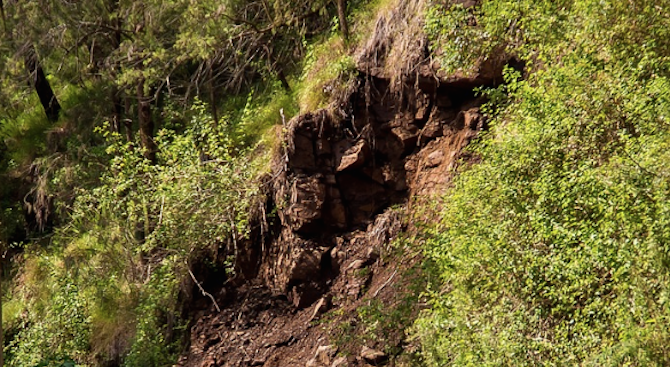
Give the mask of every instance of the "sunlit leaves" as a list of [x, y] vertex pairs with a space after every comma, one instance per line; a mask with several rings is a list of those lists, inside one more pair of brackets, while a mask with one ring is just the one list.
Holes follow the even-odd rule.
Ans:
[[[670, 105], [667, 59], [669, 52], [661, 36], [670, 26], [668, 18], [660, 19], [670, 4], [613, 1], [509, 2], [491, 0], [472, 10], [457, 9], [441, 19], [442, 25], [455, 16], [459, 27], [440, 31], [451, 36], [434, 39], [438, 48], [457, 50], [462, 46], [452, 41], [455, 33], [475, 32], [471, 40], [485, 54], [491, 39], [487, 31], [495, 32], [509, 51], [528, 61], [530, 75], [510, 88], [487, 92], [494, 97], [502, 91], [509, 93], [508, 99], [497, 97], [491, 131], [474, 149], [483, 162], [462, 173], [447, 195], [443, 221], [435, 232], [426, 253], [441, 266], [444, 292], [433, 295], [433, 309], [417, 322], [417, 332], [423, 339], [424, 354], [430, 365], [663, 365], [668, 364], [667, 295], [670, 288], [670, 264], [667, 245], [670, 241], [670, 189], [667, 163], [670, 128], [666, 122]], [[518, 32], [511, 32], [509, 19], [515, 19]], [[444, 58], [447, 68], [460, 65]]]

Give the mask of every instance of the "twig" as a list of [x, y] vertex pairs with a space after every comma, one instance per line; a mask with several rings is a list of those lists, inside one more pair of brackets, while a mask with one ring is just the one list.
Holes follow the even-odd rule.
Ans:
[[373, 298], [376, 297], [381, 290], [388, 285], [397, 273], [397, 270], [394, 271], [394, 272], [389, 278], [381, 287], [376, 290], [373, 296]]
[[190, 268], [189, 267], [188, 271], [192, 279], [197, 286], [201, 292], [203, 296], [205, 296], [209, 297], [212, 301], [217, 311], [217, 312], [221, 312], [221, 310], [217, 303], [215, 299], [210, 293], [206, 292], [199, 282], [198, 282]]
[[157, 228], [161, 228], [160, 227], [162, 223], [164, 206], [165, 196], [164, 194], [161, 199], [161, 205], [159, 217]]

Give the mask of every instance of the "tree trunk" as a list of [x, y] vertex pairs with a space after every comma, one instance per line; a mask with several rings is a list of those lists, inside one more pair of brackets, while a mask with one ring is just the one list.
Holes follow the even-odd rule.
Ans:
[[[121, 98], [122, 94], [118, 87], [113, 83], [112, 90], [113, 116], [113, 128], [115, 132], [120, 133], [121, 131], [121, 123], [123, 121], [126, 129], [126, 136], [129, 142], [132, 142], [132, 132], [128, 119], [124, 120], [123, 119], [125, 113], [126, 117], [129, 113], [129, 108], [128, 99], [126, 98], [125, 107], [122, 103]], [[121, 31], [122, 23], [121, 17], [117, 13], [119, 6], [119, 0], [112, 0], [109, 4], [108, 12], [115, 15], [111, 22], [111, 26], [114, 30], [110, 41], [112, 49], [115, 51], [119, 49], [122, 41], [122, 35]], [[111, 74], [112, 78], [115, 79], [120, 68], [118, 61], [115, 61], [112, 68], [113, 72]]]
[[151, 111], [151, 98], [146, 96], [144, 89], [144, 82], [140, 81], [137, 86], [138, 110], [138, 115], [140, 138], [144, 157], [153, 163], [156, 163], [156, 158], [157, 146], [154, 140], [153, 132], [154, 128], [154, 124]]
[[49, 121], [54, 123], [58, 120], [61, 107], [39, 62], [36, 51], [33, 45], [28, 46], [28, 47], [24, 57], [25, 66], [30, 75], [30, 80], [31, 84], [35, 89]]
[[123, 119], [124, 128], [127, 141], [132, 144], [134, 140], [132, 126], [132, 121], [133, 120], [128, 117], [131, 113], [131, 101], [130, 97], [127, 96], [124, 98], [125, 102], [125, 110], [126, 118]]
[[6, 18], [4, 8], [4, 1], [2, 0], [0, 0], [0, 15], [2, 22], [3, 30], [6, 36], [8, 34], [6, 22]]
[[215, 85], [213, 69], [214, 69], [214, 65], [211, 60], [208, 65], [208, 82], [209, 92], [210, 106], [212, 110], [212, 116], [214, 120], [214, 126], [218, 126], [219, 121], [218, 117], [218, 113], [217, 106]]
[[292, 91], [291, 90], [290, 86], [283, 71], [284, 70], [279, 69], [277, 72], [277, 75], [281, 83], [283, 88], [288, 92]]
[[348, 40], [349, 34], [347, 19], [346, 14], [346, 0], [336, 0], [339, 21], [342, 35], [345, 40]]
[[112, 112], [111, 131], [120, 135], [121, 129], [122, 111], [123, 109], [121, 104], [121, 100], [119, 94], [118, 88], [112, 87], [111, 95], [113, 111]]

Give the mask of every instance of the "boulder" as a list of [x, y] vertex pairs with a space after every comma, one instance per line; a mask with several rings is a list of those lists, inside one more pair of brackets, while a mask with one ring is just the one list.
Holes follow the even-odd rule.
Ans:
[[300, 281], [310, 280], [320, 272], [321, 253], [316, 250], [302, 250], [294, 256], [289, 273], [289, 277], [288, 279], [289, 283], [296, 283]]

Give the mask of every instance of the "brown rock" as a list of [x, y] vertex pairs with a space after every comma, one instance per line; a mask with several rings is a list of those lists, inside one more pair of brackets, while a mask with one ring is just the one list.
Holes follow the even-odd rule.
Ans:
[[294, 306], [299, 309], [303, 309], [308, 307], [318, 300], [322, 296], [323, 292], [315, 282], [306, 282], [298, 285], [292, 288], [290, 294], [290, 299]]
[[289, 166], [294, 169], [309, 169], [314, 168], [316, 163], [312, 140], [311, 136], [299, 133], [296, 133], [293, 137], [293, 141], [291, 142], [288, 157]]
[[398, 173], [393, 167], [389, 165], [386, 165], [381, 168], [382, 179], [384, 184], [386, 185], [393, 186], [393, 184], [397, 181], [398, 177]]
[[415, 172], [417, 169], [417, 161], [414, 159], [410, 159], [408, 160], [407, 160], [404, 166], [405, 170], [409, 172]]
[[444, 154], [442, 150], [437, 150], [427, 155], [425, 163], [427, 168], [435, 167], [441, 164], [444, 159]]
[[310, 321], [314, 320], [316, 317], [324, 313], [330, 309], [331, 305], [331, 301], [330, 297], [326, 296], [319, 299], [315, 305], [314, 310], [310, 319]]
[[461, 5], [465, 8], [469, 8], [477, 5], [477, 1], [475, 0], [455, 0], [455, 3], [458, 4], [463, 4]]
[[333, 199], [329, 204], [329, 224], [337, 228], [343, 229], [347, 227], [347, 222], [346, 209], [341, 199]]
[[346, 357], [342, 356], [337, 358], [333, 361], [333, 362], [330, 367], [346, 367], [349, 365]]
[[303, 250], [296, 256], [294, 258], [289, 274], [288, 283], [294, 283], [298, 281], [310, 280], [311, 278], [320, 272], [321, 253], [316, 250]]
[[318, 347], [313, 358], [306, 363], [307, 367], [330, 367], [332, 359], [337, 352], [337, 347], [330, 345], [327, 345]]
[[424, 145], [428, 140], [434, 139], [443, 135], [442, 127], [438, 120], [429, 120], [424, 127], [421, 132], [421, 140]]
[[377, 183], [383, 185], [385, 184], [385, 181], [383, 171], [381, 167], [367, 167], [362, 170], [362, 172], [372, 180]]
[[380, 254], [379, 250], [375, 247], [371, 246], [366, 252], [367, 263], [371, 264], [378, 260], [380, 258]]
[[331, 269], [336, 272], [339, 272], [343, 261], [346, 259], [346, 253], [337, 249], [338, 248], [333, 248], [330, 253], [331, 257]]
[[294, 182], [290, 192], [290, 204], [287, 215], [293, 230], [297, 232], [306, 232], [314, 229], [314, 222], [322, 217], [322, 209], [325, 201], [326, 193], [326, 186], [316, 177], [298, 177]]
[[356, 259], [358, 260], [354, 260], [347, 268], [347, 271], [353, 270], [357, 270], [361, 268], [365, 265], [365, 261], [360, 259]]
[[377, 365], [386, 361], [387, 359], [387, 355], [380, 351], [373, 349], [364, 346], [361, 351], [361, 357], [366, 361], [374, 365]]
[[483, 128], [484, 118], [477, 107], [461, 111], [457, 114], [454, 120], [447, 125], [443, 125], [443, 134], [446, 136], [453, 135], [454, 133], [458, 133], [462, 130], [466, 130], [466, 137], [469, 138], [476, 136], [477, 132]]
[[317, 155], [330, 155], [332, 152], [332, 148], [330, 142], [325, 137], [321, 137], [316, 140], [316, 145], [315, 143], [316, 151]]
[[472, 108], [463, 112], [464, 118], [464, 125], [468, 128], [472, 130], [480, 130], [482, 126], [483, 118], [479, 109], [480, 108]]
[[419, 132], [417, 127], [413, 125], [408, 125], [395, 128], [391, 130], [392, 133], [402, 145], [404, 155], [405, 154], [411, 152], [415, 148]]
[[422, 93], [417, 96], [417, 109], [415, 113], [414, 119], [418, 121], [424, 121], [428, 116], [430, 112], [429, 110], [430, 106], [430, 98], [425, 94]]
[[394, 190], [399, 191], [404, 191], [408, 189], [406, 178], [406, 174], [403, 172], [401, 177], [398, 177], [393, 186]]
[[332, 185], [327, 188], [328, 200], [326, 218], [326, 224], [327, 224], [340, 229], [346, 228], [347, 224], [347, 220], [346, 209], [342, 200], [341, 196], [341, 192], [337, 186]]
[[392, 120], [395, 116], [395, 108], [393, 105], [389, 105], [380, 103], [376, 103], [371, 106], [371, 109], [377, 121], [383, 122], [387, 122]]
[[369, 144], [365, 139], [361, 139], [354, 145], [345, 149], [340, 153], [336, 163], [337, 165], [336, 171], [340, 172], [349, 169], [355, 169], [364, 165], [366, 161], [370, 158], [371, 152]]
[[367, 278], [360, 277], [356, 277], [354, 278], [349, 280], [349, 281], [346, 286], [346, 294], [356, 299], [358, 299], [361, 294], [362, 289], [365, 285], [367, 282]]
[[352, 215], [348, 220], [350, 223], [355, 225], [366, 221], [377, 209], [388, 201], [388, 196], [386, 191], [383, 186], [365, 176], [353, 174], [347, 171], [338, 175], [338, 182], [344, 200], [347, 204], [347, 213]]
[[443, 95], [438, 95], [435, 102], [436, 106], [443, 109], [452, 107], [452, 102], [450, 98], [446, 95], [442, 94]]

